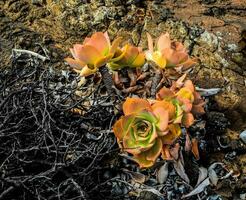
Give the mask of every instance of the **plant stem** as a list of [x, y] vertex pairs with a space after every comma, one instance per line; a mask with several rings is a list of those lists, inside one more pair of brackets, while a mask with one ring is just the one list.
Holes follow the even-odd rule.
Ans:
[[161, 77], [162, 73], [161, 70], [157, 69], [155, 74], [152, 80], [151, 89], [150, 94], [151, 92], [151, 97], [154, 98], [155, 98], [157, 90], [157, 87], [160, 81], [161, 81], [162, 75]]
[[103, 66], [99, 68], [100, 74], [101, 72], [103, 82], [107, 90], [108, 94], [109, 95], [110, 95], [114, 96], [113, 89], [113, 87], [112, 87], [114, 84], [111, 74], [109, 72], [108, 68], [105, 66]]

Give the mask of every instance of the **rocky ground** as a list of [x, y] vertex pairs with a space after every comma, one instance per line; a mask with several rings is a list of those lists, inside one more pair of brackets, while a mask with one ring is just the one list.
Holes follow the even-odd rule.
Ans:
[[[239, 174], [237, 185], [222, 185], [217, 188], [217, 193], [228, 199], [237, 199], [236, 194], [246, 192], [246, 169], [245, 146], [239, 139], [239, 133], [246, 129], [246, 4], [246, 0], [167, 0], [163, 1], [159, 0], [150, 1], [130, 0], [125, 1], [119, 0], [66, 0], [62, 1], [54, 0], [1, 0], [0, 5], [0, 34], [1, 68], [7, 68], [11, 62], [10, 56], [13, 48], [30, 50], [44, 54], [50, 58], [49, 64], [56, 68], [67, 69], [63, 58], [69, 55], [69, 48], [76, 42], [81, 42], [85, 36], [96, 31], [108, 31], [111, 38], [121, 35], [133, 44], [146, 48], [146, 31], [157, 37], [162, 32], [169, 32], [172, 38], [183, 42], [191, 54], [199, 59], [199, 65], [195, 67], [190, 76], [198, 87], [209, 88], [219, 87], [223, 90], [211, 99], [210, 110], [218, 114], [207, 115], [212, 123], [214, 117], [220, 119], [227, 118], [231, 124], [220, 136], [228, 147], [225, 151], [219, 151], [224, 148], [218, 144], [214, 146], [214, 152], [209, 158], [209, 162], [222, 161]], [[210, 130], [211, 135], [215, 135], [219, 128]], [[212, 124], [213, 128], [221, 124]], [[228, 158], [234, 151], [233, 156]]]

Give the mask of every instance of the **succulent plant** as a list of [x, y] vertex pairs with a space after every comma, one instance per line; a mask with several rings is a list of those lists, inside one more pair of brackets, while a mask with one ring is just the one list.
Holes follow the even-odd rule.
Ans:
[[141, 48], [127, 44], [121, 49], [117, 49], [117, 50], [114, 57], [109, 64], [109, 67], [113, 70], [117, 70], [121, 69], [125, 67], [136, 68], [143, 66], [143, 65], [145, 62], [145, 57], [144, 53]]
[[67, 58], [65, 59], [68, 64], [76, 71], [80, 73], [81, 76], [88, 76], [94, 73], [98, 70], [98, 68], [105, 65], [113, 57], [118, 46], [122, 38], [118, 38], [113, 41], [112, 45], [111, 45], [109, 37], [106, 31], [105, 33], [100, 32], [96, 32], [89, 38], [85, 38], [83, 44], [75, 44], [70, 50], [74, 58]]
[[179, 124], [170, 124], [174, 117], [176, 112], [175, 106], [171, 103], [165, 100], [159, 101], [152, 100], [149, 101], [144, 99], [136, 98], [127, 98], [123, 105], [123, 109], [124, 115], [114, 124], [113, 129], [114, 133], [117, 138], [118, 143], [121, 148], [125, 151], [133, 155], [133, 159], [139, 164], [141, 168], [150, 167], [154, 164], [156, 160], [163, 150], [163, 145], [169, 145], [173, 144], [175, 140], [179, 137], [181, 133], [181, 129]]
[[168, 33], [163, 34], [158, 38], [156, 42], [156, 46], [154, 48], [153, 41], [151, 35], [147, 33], [148, 45], [148, 49], [150, 49], [145, 52], [146, 56], [146, 59], [153, 62], [159, 67], [162, 69], [167, 68], [181, 68], [185, 70], [195, 65], [196, 64], [195, 60], [190, 58], [184, 46], [179, 42], [177, 42], [171, 41], [170, 37]]
[[196, 90], [191, 80], [184, 80], [186, 76], [186, 74], [183, 75], [183, 76], [179, 78], [176, 82], [174, 82], [170, 88], [163, 87], [157, 94], [156, 96], [157, 100], [166, 100], [176, 102], [175, 104], [180, 108], [179, 110], [180, 112], [178, 119], [177, 117], [175, 123], [181, 123], [187, 128], [193, 124], [194, 122], [194, 116], [192, 115], [199, 115], [204, 113], [204, 106], [205, 102], [204, 101], [200, 95]]

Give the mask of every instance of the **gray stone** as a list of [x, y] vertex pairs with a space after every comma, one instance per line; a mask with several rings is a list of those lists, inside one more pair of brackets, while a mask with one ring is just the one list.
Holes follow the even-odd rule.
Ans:
[[246, 145], [246, 130], [244, 130], [244, 131], [240, 133], [240, 138]]
[[195, 41], [200, 45], [198, 46], [203, 46], [213, 52], [218, 48], [218, 44], [219, 44], [218, 38], [215, 34], [211, 33], [207, 32], [209, 31], [204, 31], [200, 36], [200, 37], [195, 39]]

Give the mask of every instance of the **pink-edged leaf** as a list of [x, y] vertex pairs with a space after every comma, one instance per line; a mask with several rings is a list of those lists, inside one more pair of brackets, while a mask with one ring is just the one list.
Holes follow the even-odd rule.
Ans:
[[188, 128], [193, 124], [195, 120], [194, 121], [194, 116], [190, 113], [184, 113], [182, 120], [182, 124], [187, 128]]
[[166, 48], [161, 51], [162, 56], [166, 58], [169, 64], [170, 62], [170, 61], [174, 52], [174, 50], [170, 48]]
[[147, 100], [138, 98], [130, 98], [128, 97], [124, 103], [123, 106], [123, 111], [125, 115], [129, 115], [139, 113], [139, 112], [144, 110], [151, 111], [152, 111], [151, 105], [150, 104]]
[[147, 34], [148, 48], [151, 54], [152, 53], [153, 53], [154, 50], [153, 45], [153, 40], [150, 34], [148, 32]]
[[107, 41], [110, 46], [110, 39], [107, 31], [103, 33], [105, 38], [106, 38]]
[[188, 54], [181, 52], [175, 52], [175, 51], [170, 55], [168, 55], [167, 59], [170, 64], [173, 65], [177, 65], [183, 62], [188, 59]]
[[112, 45], [110, 49], [110, 53], [115, 54], [116, 51], [118, 47], [122, 40], [122, 37], [119, 37], [115, 39], [112, 43]]
[[91, 37], [86, 43], [86, 45], [93, 46], [101, 55], [105, 55], [109, 53], [110, 43], [109, 43], [107, 38], [105, 37], [104, 33], [100, 32], [95, 32], [97, 33], [94, 33]]
[[158, 100], [169, 99], [173, 98], [175, 96], [174, 92], [169, 89], [165, 87], [161, 88], [163, 89], [160, 89], [156, 95], [156, 99]]
[[184, 71], [185, 71], [193, 67], [197, 64], [197, 59], [193, 59], [189, 58], [187, 60], [182, 63], [178, 64], [177, 67], [181, 67], [181, 70]]
[[117, 120], [113, 126], [113, 131], [116, 137], [120, 140], [122, 140], [126, 133], [129, 131], [130, 125], [132, 122], [134, 118], [133, 116], [129, 115], [130, 116], [125, 116], [121, 117], [118, 121]]
[[153, 109], [153, 112], [158, 119], [158, 127], [162, 132], [166, 131], [167, 127], [168, 127], [169, 117], [168, 111], [163, 107], [159, 106], [160, 107], [155, 107], [155, 109]]
[[81, 70], [86, 64], [79, 60], [77, 60], [70, 58], [65, 58], [65, 61], [73, 68], [78, 69], [76, 70]]
[[173, 45], [175, 50], [181, 52], [185, 52], [186, 54], [186, 50], [183, 44], [179, 42], [175, 41], [177, 42], [173, 42], [172, 45]]
[[95, 62], [101, 57], [102, 57], [102, 56], [95, 47], [88, 45], [83, 45], [85, 46], [79, 45], [74, 45], [74, 50], [77, 58], [81, 60], [82, 61], [87, 64], [92, 65], [94, 66]]
[[188, 88], [191, 92], [194, 92], [195, 90], [195, 88], [191, 80], [186, 80], [184, 83], [184, 87]]
[[170, 37], [168, 33], [164, 33], [166, 34], [161, 34], [161, 35], [157, 40], [157, 47], [158, 51], [163, 51], [161, 50], [167, 49], [171, 47], [171, 42]]
[[78, 59], [76, 56], [75, 52], [73, 48], [70, 48], [70, 51], [72, 55], [75, 59]]

